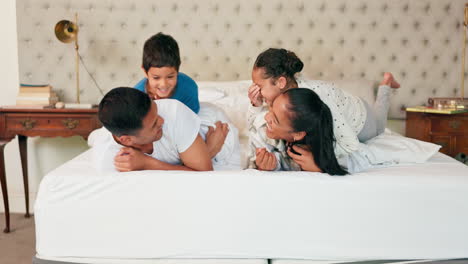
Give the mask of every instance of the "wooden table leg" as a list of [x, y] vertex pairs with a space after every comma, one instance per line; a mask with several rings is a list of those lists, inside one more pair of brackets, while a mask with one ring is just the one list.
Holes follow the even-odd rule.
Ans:
[[25, 196], [26, 212], [25, 217], [28, 218], [30, 217], [29, 210], [29, 193], [28, 176], [28, 172], [27, 151], [27, 138], [26, 136], [18, 135], [19, 145], [20, 154], [21, 158], [22, 169], [23, 175], [23, 179]]
[[3, 197], [4, 202], [5, 214], [6, 226], [4, 230], [4, 233], [9, 233], [10, 231], [10, 223], [9, 204], [7, 186], [5, 167], [4, 156], [4, 147], [6, 146], [7, 142], [0, 142], [0, 180]]

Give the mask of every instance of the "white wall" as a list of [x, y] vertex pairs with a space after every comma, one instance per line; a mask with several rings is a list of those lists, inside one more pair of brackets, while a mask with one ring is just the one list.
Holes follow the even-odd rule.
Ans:
[[[32, 211], [39, 183], [42, 178], [45, 174], [61, 164], [87, 149], [86, 143], [81, 137], [73, 137], [71, 138], [55, 138], [51, 139], [43, 138], [32, 138], [28, 140], [29, 179], [30, 191], [30, 207]], [[8, 105], [15, 104], [15, 100], [19, 85], [18, 72], [18, 66], [16, 6], [15, 0], [2, 0], [0, 3], [0, 36], [2, 36], [2, 41], [0, 41], [0, 80], [2, 80], [2, 85], [0, 89], [0, 105]], [[20, 160], [19, 155], [18, 141], [15, 139], [6, 146], [5, 151], [5, 159], [10, 207], [10, 212], [25, 212], [24, 192]], [[3, 195], [0, 198], [0, 212], [4, 212]], [[10, 224], [14, 227], [14, 222]]]

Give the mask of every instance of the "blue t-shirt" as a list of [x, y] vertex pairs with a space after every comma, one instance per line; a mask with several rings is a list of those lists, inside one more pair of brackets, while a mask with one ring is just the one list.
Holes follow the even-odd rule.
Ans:
[[[200, 106], [198, 96], [198, 87], [194, 80], [187, 75], [183, 73], [179, 72], [177, 76], [177, 82], [175, 90], [170, 98], [175, 99], [181, 102], [191, 109], [195, 113], [199, 113]], [[147, 78], [144, 78], [135, 85], [134, 88], [146, 93], [145, 87], [147, 82]]]

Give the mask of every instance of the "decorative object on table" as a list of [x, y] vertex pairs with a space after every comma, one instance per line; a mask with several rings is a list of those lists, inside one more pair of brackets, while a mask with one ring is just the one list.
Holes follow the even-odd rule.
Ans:
[[78, 30], [79, 32], [78, 23], [78, 15], [76, 12], [75, 17], [75, 22], [67, 20], [62, 20], [58, 22], [55, 26], [55, 34], [58, 40], [64, 43], [69, 43], [74, 41], [75, 45], [76, 61], [76, 100], [79, 105], [80, 101], [80, 97], [79, 76], [79, 62], [80, 58], [79, 54], [78, 37]]
[[16, 101], [16, 105], [20, 107], [26, 106], [33, 107], [41, 108], [50, 107], [54, 105], [58, 100], [56, 93], [52, 91], [52, 86], [48, 85], [49, 84], [41, 85], [21, 84], [19, 88], [19, 92]]

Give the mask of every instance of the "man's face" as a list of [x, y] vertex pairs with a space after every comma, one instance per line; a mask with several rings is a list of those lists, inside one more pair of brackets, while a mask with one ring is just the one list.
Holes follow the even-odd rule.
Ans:
[[164, 123], [164, 119], [158, 115], [158, 110], [156, 105], [154, 101], [151, 102], [151, 107], [149, 111], [142, 121], [142, 127], [135, 136], [132, 136], [134, 144], [143, 145], [152, 143], [162, 138], [163, 132], [162, 128]]
[[177, 75], [178, 73], [175, 67], [168, 67], [151, 67], [145, 74], [148, 80], [146, 88], [146, 91], [152, 100], [158, 99], [169, 98], [173, 93], [177, 84]]

